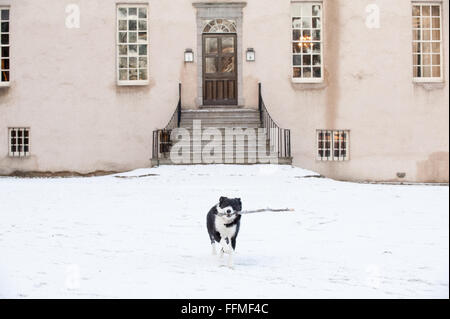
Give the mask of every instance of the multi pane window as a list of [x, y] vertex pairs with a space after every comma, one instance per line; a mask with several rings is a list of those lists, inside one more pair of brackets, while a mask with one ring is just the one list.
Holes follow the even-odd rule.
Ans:
[[29, 147], [30, 143], [29, 138], [30, 140], [29, 128], [9, 128], [9, 155], [12, 157], [24, 157], [29, 155]]
[[349, 135], [349, 131], [345, 130], [317, 130], [317, 159], [323, 161], [341, 161], [348, 160]]
[[236, 22], [232, 20], [222, 19], [215, 19], [211, 20], [207, 20], [203, 22], [205, 26], [203, 29], [203, 33], [236, 33], [237, 31]]
[[316, 82], [322, 80], [323, 74], [322, 65], [322, 4], [311, 2], [299, 2], [291, 4], [292, 26], [292, 46], [293, 58], [292, 56], [293, 79], [305, 82]]
[[118, 69], [118, 84], [127, 85], [148, 84], [148, 5], [128, 5], [124, 6], [120, 5], [117, 9], [117, 25], [118, 31], [117, 35]]
[[10, 12], [9, 8], [4, 8], [0, 7], [0, 73], [1, 71], [0, 78], [0, 86], [8, 84], [10, 80]]
[[413, 42], [413, 76], [416, 81], [427, 81], [440, 80], [442, 77], [442, 44], [441, 21], [441, 4], [413, 4], [412, 8]]

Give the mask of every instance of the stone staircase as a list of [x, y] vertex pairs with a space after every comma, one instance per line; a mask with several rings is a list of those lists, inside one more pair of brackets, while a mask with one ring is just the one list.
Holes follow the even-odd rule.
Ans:
[[280, 158], [278, 153], [274, 152], [260, 119], [260, 113], [257, 109], [225, 106], [221, 107], [204, 107], [200, 109], [182, 110], [179, 128], [172, 128], [171, 133], [172, 138], [168, 139], [168, 133], [163, 139], [167, 144], [160, 153], [156, 162], [152, 160], [152, 165], [195, 164], [260, 164], [264, 163], [285, 164], [291, 164], [292, 158], [288, 157]]

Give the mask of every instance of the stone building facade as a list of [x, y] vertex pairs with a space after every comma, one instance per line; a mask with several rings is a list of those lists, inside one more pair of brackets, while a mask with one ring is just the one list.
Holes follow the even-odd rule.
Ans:
[[179, 98], [178, 85], [182, 83], [181, 104], [183, 110], [200, 110], [212, 107], [258, 110], [258, 86], [260, 82], [265, 104], [275, 123], [290, 130], [290, 146], [293, 165], [313, 170], [332, 178], [355, 181], [426, 182], [449, 182], [449, 89], [448, 84], [449, 2], [436, 0], [322, 0], [312, 1], [268, 0], [226, 1], [170, 0], [124, 1], [110, 0], [0, 0], [1, 45], [0, 112], [0, 174], [6, 175], [18, 172], [69, 172], [122, 171], [151, 165], [153, 131], [165, 127], [173, 114]]

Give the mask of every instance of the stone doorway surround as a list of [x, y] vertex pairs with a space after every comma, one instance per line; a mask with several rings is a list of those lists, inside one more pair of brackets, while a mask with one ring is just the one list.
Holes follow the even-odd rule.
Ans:
[[245, 2], [196, 2], [192, 4], [197, 10], [196, 16], [197, 30], [197, 85], [198, 89], [197, 91], [196, 106], [198, 107], [203, 105], [203, 92], [202, 63], [203, 59], [202, 44], [202, 34], [207, 21], [214, 19], [225, 19], [235, 21], [236, 25], [237, 47], [237, 86], [238, 100], [237, 102], [239, 106], [244, 106], [245, 102], [243, 96], [243, 76], [242, 72], [243, 60], [242, 34], [243, 22], [243, 9], [247, 3]]

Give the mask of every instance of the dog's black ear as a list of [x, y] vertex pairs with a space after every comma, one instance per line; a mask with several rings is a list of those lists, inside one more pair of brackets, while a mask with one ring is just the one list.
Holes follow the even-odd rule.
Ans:
[[222, 204], [226, 199], [226, 197], [222, 197], [224, 196], [220, 197], [219, 202], [219, 204]]
[[242, 203], [240, 198], [237, 198], [237, 199], [239, 206], [239, 211], [243, 210], [242, 209]]

